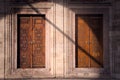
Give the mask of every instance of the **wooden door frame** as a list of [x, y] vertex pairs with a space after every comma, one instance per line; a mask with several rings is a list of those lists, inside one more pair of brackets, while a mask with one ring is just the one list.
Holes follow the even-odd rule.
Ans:
[[[66, 66], [67, 64], [66, 71], [66, 77], [79, 77], [92, 78], [105, 77], [103, 78], [108, 77], [110, 76], [104, 76], [106, 75], [110, 75], [111, 71], [110, 73], [111, 70], [109, 70], [113, 67], [110, 64], [110, 58], [111, 54], [109, 52], [109, 27], [111, 26], [110, 23], [111, 19], [110, 17], [111, 13], [111, 9], [110, 7], [106, 7], [100, 8], [96, 6], [96, 9], [95, 6], [84, 6], [86, 7], [78, 6], [70, 6], [71, 11], [69, 11], [69, 25], [67, 25], [71, 28], [69, 28], [69, 32], [68, 33], [71, 39], [72, 40], [68, 40], [68, 47], [67, 45], [68, 49], [67, 57], [66, 59], [67, 63]], [[75, 65], [75, 15], [77, 14], [81, 14], [79, 15], [86, 14], [102, 14], [103, 16], [103, 62], [104, 68], [96, 69], [98, 68], [76, 68]]]

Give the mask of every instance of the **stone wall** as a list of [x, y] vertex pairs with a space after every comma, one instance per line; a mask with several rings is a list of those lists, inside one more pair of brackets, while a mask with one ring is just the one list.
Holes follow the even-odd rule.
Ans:
[[5, 17], [4, 12], [4, 8], [5, 10], [4, 5], [4, 0], [0, 0], [0, 7], [1, 5], [0, 10], [0, 78], [4, 78], [4, 53], [5, 55], [4, 50], [4, 26], [5, 28], [4, 19], [5, 21], [4, 15]]
[[113, 13], [112, 20], [113, 18], [112, 22], [113, 21], [111, 32], [110, 36], [111, 34], [111, 47], [110, 50], [111, 48], [110, 52], [112, 52], [113, 60], [113, 69], [114, 67], [113, 72], [115, 74], [115, 78], [116, 77], [120, 78], [120, 1], [119, 0], [115, 0], [115, 2], [113, 4]]
[[[53, 21], [54, 24], [52, 24], [50, 25], [54, 27], [50, 29], [52, 30], [51, 31], [55, 32], [50, 34], [50, 35], [54, 35], [49, 37], [54, 38], [53, 42], [53, 48], [54, 48], [52, 52], [53, 52], [53, 57], [55, 57], [53, 64], [55, 65], [55, 67], [52, 65], [54, 68], [53, 74], [57, 77], [64, 77], [66, 73], [66, 68], [68, 68], [67, 60], [66, 57], [70, 51], [68, 51], [67, 46], [68, 46], [67, 42], [69, 37], [66, 37], [66, 34], [69, 35], [68, 33], [69, 33], [67, 26], [68, 22], [67, 23], [68, 17], [69, 12], [67, 7], [71, 5], [74, 9], [73, 4], [70, 3], [70, 5], [66, 4], [68, 3], [66, 2], [70, 0], [52, 0], [57, 4], [51, 4], [53, 5], [51, 9], [52, 9], [51, 16], [50, 16]], [[110, 60], [110, 64], [111, 68], [110, 68], [112, 76], [112, 77], [117, 79], [120, 78], [120, 0], [114, 0], [112, 4], [111, 5], [112, 8], [111, 13], [113, 14], [110, 14], [111, 20], [109, 21], [111, 21], [109, 29], [110, 30], [109, 35], [109, 40], [110, 48], [109, 46]], [[6, 68], [5, 62], [6, 53], [10, 53], [5, 51], [7, 49], [4, 49], [9, 47], [5, 45], [7, 45], [12, 46], [8, 43], [4, 43], [8, 41], [5, 41], [11, 39], [11, 37], [10, 37], [8, 32], [7, 34], [4, 32], [7, 32], [8, 28], [7, 30], [6, 26], [7, 28], [7, 24], [5, 24], [10, 22], [6, 22], [6, 16], [9, 17], [9, 7], [11, 4], [12, 3], [8, 3], [7, 0], [0, 0], [0, 78], [2, 79], [6, 77], [5, 72], [7, 71]], [[89, 79], [92, 80], [97, 80], [95, 79]], [[9, 59], [10, 58], [6, 59], [9, 60]], [[12, 50], [7, 50], [10, 51]], [[7, 36], [5, 36], [6, 34]], [[32, 78], [31, 80], [33, 80]], [[108, 80], [110, 80], [109, 78]], [[24, 4], [23, 5], [24, 7]]]

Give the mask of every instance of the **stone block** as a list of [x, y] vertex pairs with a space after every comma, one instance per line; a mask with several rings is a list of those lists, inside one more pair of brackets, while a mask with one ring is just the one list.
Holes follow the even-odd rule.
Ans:
[[0, 78], [4, 78], [4, 15], [2, 14], [0, 14]]

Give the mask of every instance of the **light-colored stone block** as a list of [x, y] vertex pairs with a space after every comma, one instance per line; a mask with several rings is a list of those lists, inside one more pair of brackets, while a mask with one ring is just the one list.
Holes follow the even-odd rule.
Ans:
[[[64, 20], [63, 15], [63, 6], [62, 5], [56, 4], [55, 8], [56, 6], [56, 25], [54, 27], [56, 31], [56, 57], [55, 55], [56, 59], [56, 66], [55, 64], [56, 68], [56, 77], [63, 77], [63, 71], [64, 73], [63, 68], [64, 70], [63, 63], [63, 52], [64, 54], [63, 49], [64, 43], [63, 38], [64, 34], [62, 33], [64, 33], [63, 28], [63, 18]], [[56, 0], [57, 3], [63, 4], [63, 0]]]
[[1, 15], [0, 13], [0, 78], [4, 78], [4, 53], [5, 55], [4, 50], [4, 15], [3, 14]]

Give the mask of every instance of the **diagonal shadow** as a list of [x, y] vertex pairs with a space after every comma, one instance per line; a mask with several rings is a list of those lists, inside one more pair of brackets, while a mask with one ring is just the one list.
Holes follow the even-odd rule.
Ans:
[[[75, 45], [82, 51], [90, 58], [96, 63], [102, 67], [103, 67], [103, 65], [91, 55], [85, 50], [80, 46], [76, 44], [76, 42], [72, 39], [60, 29], [57, 27], [59, 26], [57, 26], [49, 20], [46, 18], [44, 19], [50, 24], [57, 30], [62, 34]], [[32, 9], [36, 12], [36, 13], [41, 14], [38, 9], [37, 9], [29, 3], [27, 1], [26, 4], [28, 4], [31, 8]]]

